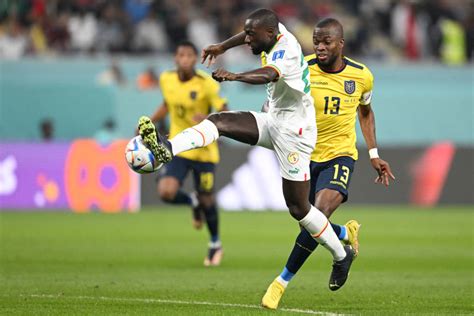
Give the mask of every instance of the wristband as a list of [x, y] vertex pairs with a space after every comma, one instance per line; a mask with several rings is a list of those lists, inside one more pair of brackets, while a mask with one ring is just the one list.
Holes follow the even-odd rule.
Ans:
[[369, 150], [369, 155], [370, 159], [374, 159], [379, 158], [378, 151], [378, 149], [377, 148], [373, 148]]

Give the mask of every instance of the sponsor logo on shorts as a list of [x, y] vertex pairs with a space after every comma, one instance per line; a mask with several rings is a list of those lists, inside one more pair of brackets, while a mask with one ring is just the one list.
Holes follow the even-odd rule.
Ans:
[[290, 169], [289, 172], [291, 174], [297, 174], [301, 171], [300, 170], [299, 168], [292, 168], [294, 169]]
[[289, 154], [287, 158], [290, 164], [296, 164], [299, 160], [299, 154], [297, 152], [293, 152]]
[[337, 185], [343, 187], [345, 189], [347, 189], [347, 186], [343, 183], [339, 181], [337, 181], [333, 180], [329, 182], [332, 184]]

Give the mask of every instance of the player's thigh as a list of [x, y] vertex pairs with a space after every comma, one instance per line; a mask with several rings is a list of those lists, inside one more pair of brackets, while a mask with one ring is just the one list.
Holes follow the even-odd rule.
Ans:
[[181, 186], [188, 173], [189, 169], [189, 165], [188, 160], [180, 157], [175, 157], [172, 161], [161, 168], [158, 175], [157, 182], [158, 182], [157, 187], [158, 193], [162, 198], [167, 199], [173, 199], [177, 192]]
[[214, 193], [215, 183], [215, 170], [216, 166], [214, 163], [202, 162], [193, 162], [192, 167], [193, 176], [195, 189], [198, 195], [208, 195]]
[[[297, 128], [287, 128], [275, 122], [270, 121], [268, 130], [271, 136], [271, 141], [280, 166], [280, 173], [283, 178], [292, 181], [310, 181], [310, 158], [316, 142], [316, 130], [306, 130], [306, 134], [300, 134]], [[306, 195], [306, 200], [309, 198]]]
[[320, 171], [314, 188], [312, 188], [316, 193], [315, 206], [319, 208], [323, 211], [325, 210], [330, 215], [338, 205], [347, 201], [349, 194], [348, 190], [349, 188], [350, 182], [354, 168], [355, 161], [350, 157], [339, 157], [320, 164], [322, 170]]
[[257, 144], [259, 137], [258, 126], [255, 117], [250, 112], [234, 111], [225, 111], [211, 114], [207, 119], [214, 123], [219, 131], [219, 135], [223, 136], [245, 143], [252, 145]]

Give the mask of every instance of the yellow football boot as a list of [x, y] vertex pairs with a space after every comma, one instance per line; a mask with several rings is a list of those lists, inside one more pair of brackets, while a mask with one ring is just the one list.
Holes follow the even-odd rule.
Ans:
[[349, 220], [345, 225], [347, 231], [348, 237], [348, 241], [343, 242], [347, 245], [351, 245], [353, 249], [354, 253], [354, 257], [357, 257], [359, 253], [359, 242], [358, 238], [360, 227], [361, 225], [355, 220]]
[[283, 294], [286, 288], [275, 279], [270, 285], [262, 299], [261, 305], [266, 308], [271, 309], [277, 309], [278, 305]]

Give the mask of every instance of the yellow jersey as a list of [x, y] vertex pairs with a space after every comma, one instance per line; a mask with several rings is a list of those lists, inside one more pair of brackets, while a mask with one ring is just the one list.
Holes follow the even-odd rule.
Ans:
[[[199, 123], [193, 118], [198, 114], [209, 115], [213, 110], [220, 111], [227, 101], [219, 95], [220, 85], [206, 73], [197, 69], [195, 76], [189, 80], [184, 82], [180, 81], [178, 75], [177, 71], [167, 71], [162, 73], [160, 77], [160, 86], [170, 117], [170, 133], [169, 138], [173, 137], [183, 130]], [[201, 162], [218, 163], [220, 158], [217, 143], [213, 143], [205, 147], [196, 149], [178, 154], [179, 157]]]
[[356, 160], [358, 159], [358, 154], [356, 146], [356, 134], [355, 127], [358, 105], [362, 106], [370, 104], [372, 95], [373, 81], [373, 76], [369, 69], [364, 65], [345, 57], [343, 59], [345, 66], [339, 71], [331, 73], [323, 71], [318, 65], [318, 61], [315, 54], [313, 54], [305, 57], [309, 67], [311, 86], [311, 94], [314, 100], [316, 112], [317, 131], [318, 133], [316, 146], [311, 157], [311, 161], [324, 162], [342, 156], [348, 156]]

